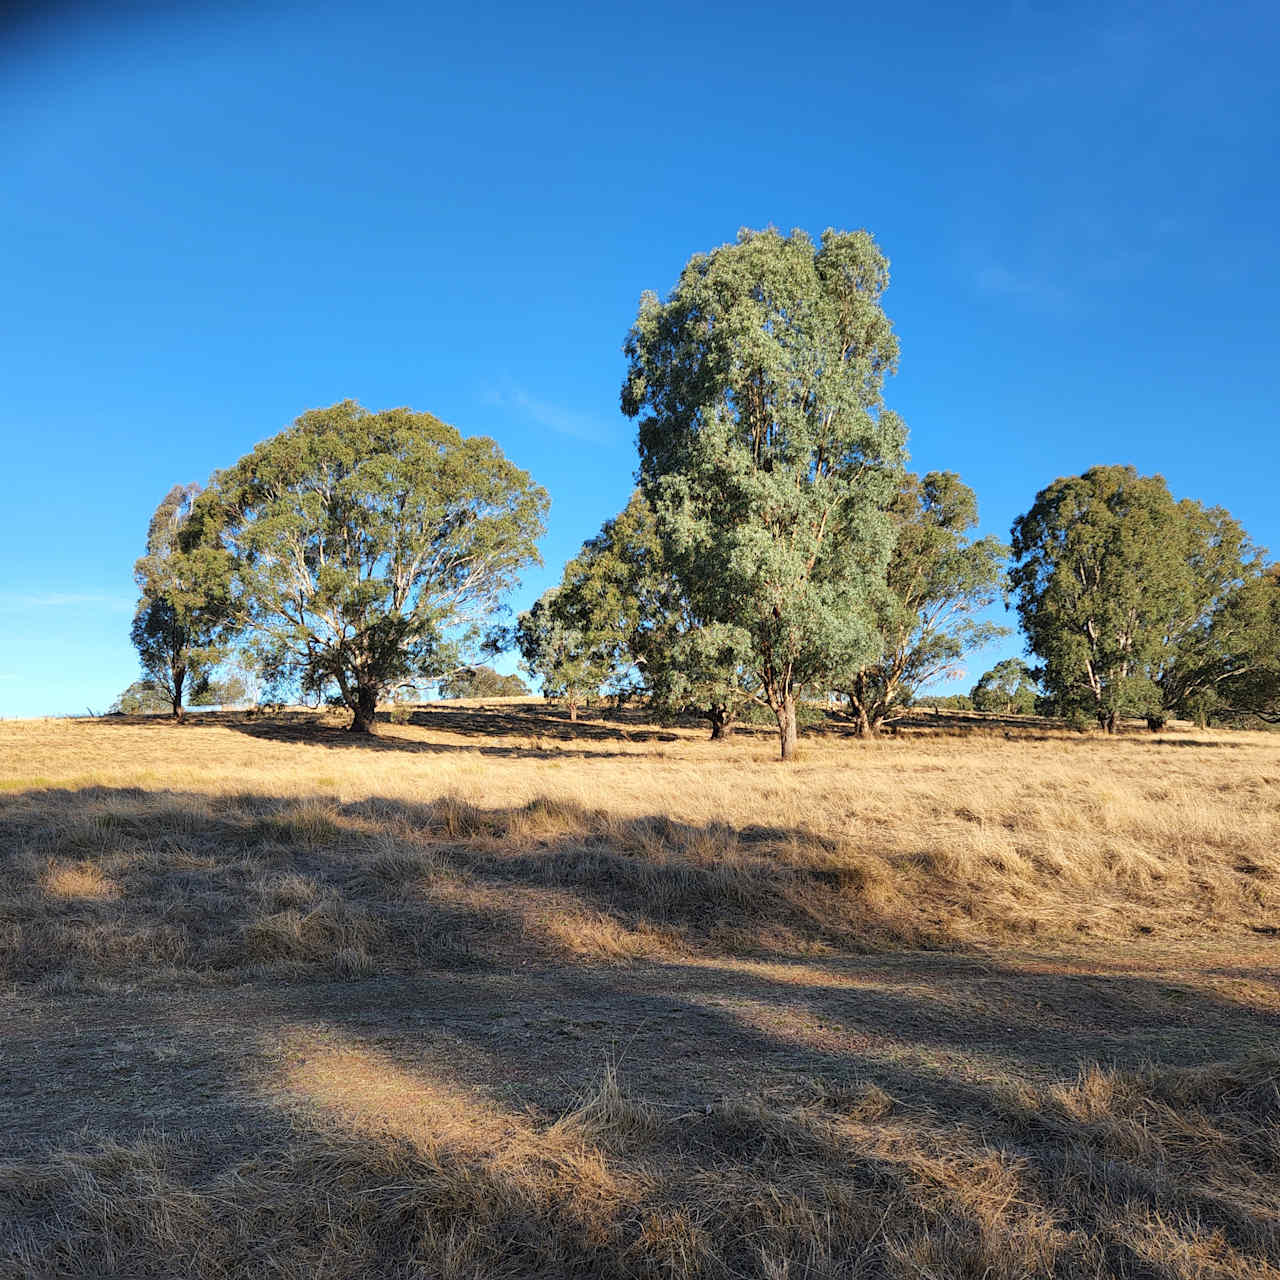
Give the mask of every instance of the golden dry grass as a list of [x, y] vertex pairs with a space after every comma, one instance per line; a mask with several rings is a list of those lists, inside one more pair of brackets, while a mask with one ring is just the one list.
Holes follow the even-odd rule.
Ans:
[[781, 768], [764, 733], [721, 744], [633, 719], [569, 725], [536, 703], [429, 711], [365, 744], [318, 716], [192, 718], [191, 723], [50, 721], [0, 724], [0, 973], [11, 986], [6, 1028], [32, 1061], [6, 1063], [25, 1091], [7, 1112], [22, 1140], [0, 1172], [0, 1275], [383, 1276], [1280, 1276], [1280, 1001], [1276, 981], [1280, 926], [1280, 740], [1264, 735], [1189, 732], [1114, 740], [1035, 730], [912, 731], [874, 745], [811, 734], [797, 767]]

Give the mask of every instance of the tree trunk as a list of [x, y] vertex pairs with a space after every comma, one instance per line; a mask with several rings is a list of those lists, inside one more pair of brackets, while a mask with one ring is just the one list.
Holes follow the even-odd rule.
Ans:
[[1104, 732], [1108, 734], [1114, 734], [1116, 731], [1116, 726], [1117, 716], [1115, 710], [1099, 710], [1099, 723]]
[[875, 738], [879, 736], [885, 714], [882, 703], [876, 703], [873, 710], [866, 701], [855, 694], [848, 695], [851, 709], [855, 716], [855, 736], [861, 739]]
[[853, 693], [846, 695], [849, 702], [849, 707], [854, 717], [854, 733], [856, 737], [863, 738], [867, 736], [869, 727], [865, 707]]
[[722, 741], [729, 738], [734, 734], [735, 718], [725, 707], [713, 707], [708, 716], [711, 723], [711, 741]]
[[351, 708], [353, 713], [353, 719], [349, 728], [349, 732], [372, 735], [374, 730], [378, 690], [377, 686], [358, 686], [354, 704]]
[[795, 696], [789, 693], [783, 697], [782, 702], [774, 709], [778, 722], [780, 738], [781, 760], [785, 762], [793, 760], [796, 753], [797, 734]]
[[184, 716], [183, 694], [185, 681], [185, 670], [177, 670], [172, 677], [172, 694], [171, 703], [173, 720], [179, 723], [183, 722]]
[[570, 701], [569, 706], [569, 716], [571, 723], [577, 723], [579, 718], [579, 709], [576, 701]]

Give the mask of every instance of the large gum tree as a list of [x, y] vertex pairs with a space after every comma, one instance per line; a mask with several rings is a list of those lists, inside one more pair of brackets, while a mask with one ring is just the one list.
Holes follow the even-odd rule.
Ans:
[[1255, 569], [1259, 555], [1238, 523], [1222, 508], [1207, 508], [1190, 499], [1174, 500], [1162, 476], [1140, 476], [1132, 466], [1097, 466], [1077, 476], [1060, 478], [1040, 492], [1030, 510], [1014, 522], [1009, 579], [1029, 648], [1041, 662], [1037, 674], [1061, 711], [1091, 713], [1106, 732], [1114, 732], [1120, 716], [1146, 716], [1155, 728], [1168, 706], [1177, 704], [1171, 676], [1184, 667], [1187, 649], [1210, 624], [1219, 607]]
[[888, 264], [868, 232], [825, 232], [818, 247], [800, 230], [786, 236], [773, 229], [741, 232], [737, 242], [691, 258], [666, 300], [646, 294], [624, 348], [629, 365], [622, 393], [623, 413], [638, 420], [641, 486], [656, 515], [663, 547], [692, 613], [727, 649], [745, 656], [761, 695], [776, 716], [783, 760], [796, 754], [796, 699], [804, 686], [829, 687], [879, 652], [878, 608], [895, 532], [887, 510], [901, 471], [905, 429], [898, 416], [882, 408], [882, 380], [897, 367], [898, 344], [879, 300], [888, 282]]
[[374, 413], [349, 400], [305, 414], [213, 479], [192, 513], [193, 538], [218, 545], [232, 558], [235, 605], [266, 675], [316, 693], [335, 690], [352, 715], [351, 730], [372, 733], [378, 699], [397, 684], [441, 675], [453, 641], [491, 617], [523, 568], [538, 561], [536, 541], [543, 532], [548, 496], [488, 438], [467, 437], [431, 415], [401, 407]]

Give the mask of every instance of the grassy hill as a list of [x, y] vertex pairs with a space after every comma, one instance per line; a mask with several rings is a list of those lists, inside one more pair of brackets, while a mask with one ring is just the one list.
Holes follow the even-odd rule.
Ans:
[[780, 768], [767, 729], [713, 745], [697, 730], [648, 725], [635, 713], [571, 724], [538, 701], [429, 707], [363, 741], [317, 713], [199, 715], [183, 726], [140, 718], [0, 723], [0, 1046], [0, 1117], [11, 1140], [0, 1174], [0, 1275], [133, 1276], [1280, 1276], [1280, 742], [1272, 735], [1194, 731], [1104, 739], [1009, 719], [924, 714], [878, 744], [852, 741], [835, 722], [806, 736], [799, 765]]

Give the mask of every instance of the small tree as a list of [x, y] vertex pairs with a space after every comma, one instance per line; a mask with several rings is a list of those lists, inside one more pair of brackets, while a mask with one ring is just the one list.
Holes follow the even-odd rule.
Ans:
[[489, 665], [467, 666], [444, 677], [439, 684], [440, 696], [445, 699], [466, 699], [527, 696], [530, 691], [518, 675], [501, 675]]
[[294, 681], [305, 693], [335, 688], [356, 732], [372, 733], [377, 702], [384, 692], [400, 682], [435, 677], [452, 664], [450, 638], [489, 619], [523, 567], [538, 561], [536, 549], [548, 503], [547, 495], [488, 438], [467, 437], [430, 415], [402, 408], [372, 413], [351, 400], [308, 413], [215, 478], [197, 505], [199, 541], [225, 549], [234, 563], [235, 598], [261, 669], [276, 682]]
[[754, 697], [750, 677], [723, 628], [703, 627], [694, 617], [666, 561], [652, 511], [638, 490], [618, 516], [605, 522], [599, 534], [582, 545], [581, 553], [567, 564], [561, 584], [519, 621], [513, 633], [500, 633], [491, 638], [491, 648], [519, 647], [527, 669], [541, 678], [545, 694], [565, 699], [573, 719], [581, 702], [603, 692], [621, 700], [642, 692], [652, 708], [665, 715], [699, 714], [709, 721], [715, 741], [729, 737], [741, 708]]
[[234, 670], [220, 676], [212, 677], [198, 697], [192, 699], [192, 706], [240, 706], [250, 701], [250, 688], [245, 676]]
[[1008, 575], [1031, 651], [1041, 660], [1040, 678], [1061, 714], [1087, 710], [1110, 733], [1120, 715], [1139, 714], [1158, 721], [1169, 701], [1163, 687], [1184, 646], [1246, 572], [1246, 559], [1255, 558], [1242, 530], [1223, 509], [1207, 509], [1189, 500], [1175, 502], [1161, 476], [1142, 477], [1131, 467], [1108, 466], [1056, 481], [1038, 495], [1034, 506], [1012, 526], [1014, 564]]
[[156, 509], [148, 529], [146, 554], [135, 563], [135, 580], [142, 592], [130, 632], [148, 683], [165, 699], [174, 719], [183, 719], [185, 697], [198, 700], [208, 688], [210, 673], [224, 655], [231, 614], [227, 560], [216, 548], [184, 544], [199, 489], [198, 485], [174, 486]]
[[149, 714], [171, 711], [171, 702], [151, 679], [136, 680], [124, 690], [109, 710], [109, 714]]
[[979, 711], [1006, 714], [1031, 715], [1036, 711], [1038, 690], [1033, 671], [1022, 659], [1011, 658], [1002, 661], [982, 675], [971, 691], [972, 706]]
[[934, 681], [960, 674], [960, 658], [1006, 633], [1006, 629], [974, 616], [998, 597], [1006, 548], [995, 538], [970, 539], [978, 520], [976, 495], [951, 472], [931, 472], [922, 478], [905, 474], [889, 508], [897, 533], [888, 567], [880, 623], [882, 650], [876, 659], [855, 669], [844, 687], [861, 736], [875, 735], [896, 708], [908, 706], [919, 689]]
[[603, 684], [615, 670], [613, 650], [599, 645], [585, 626], [572, 599], [558, 586], [545, 592], [529, 610], [519, 615], [510, 635], [502, 644], [513, 643], [520, 653], [525, 669], [538, 680], [544, 697], [563, 701], [568, 707], [571, 722], [577, 722], [581, 707], [599, 694]]
[[807, 684], [823, 687], [867, 662], [879, 649], [876, 606], [894, 536], [887, 509], [900, 468], [905, 429], [896, 415], [882, 411], [882, 379], [895, 368], [899, 347], [879, 301], [888, 279], [887, 263], [869, 234], [827, 231], [818, 250], [802, 231], [787, 237], [770, 231], [741, 233], [737, 243], [691, 258], [665, 302], [646, 294], [625, 345], [629, 366], [622, 394], [623, 412], [639, 420], [640, 477], [645, 496], [654, 510], [665, 555], [693, 617], [712, 635], [715, 648], [745, 655], [756, 686], [776, 717], [783, 760], [796, 753], [796, 695]]
[[712, 740], [727, 740], [742, 709], [754, 697], [755, 689], [732, 630], [703, 624], [695, 614], [665, 556], [654, 513], [638, 490], [618, 517], [606, 522], [598, 536], [585, 543], [576, 573], [566, 573], [566, 585], [577, 599], [580, 616], [591, 618], [588, 629], [611, 659], [612, 671], [608, 682], [616, 693], [643, 692], [652, 708], [665, 715], [696, 714], [709, 721]]

